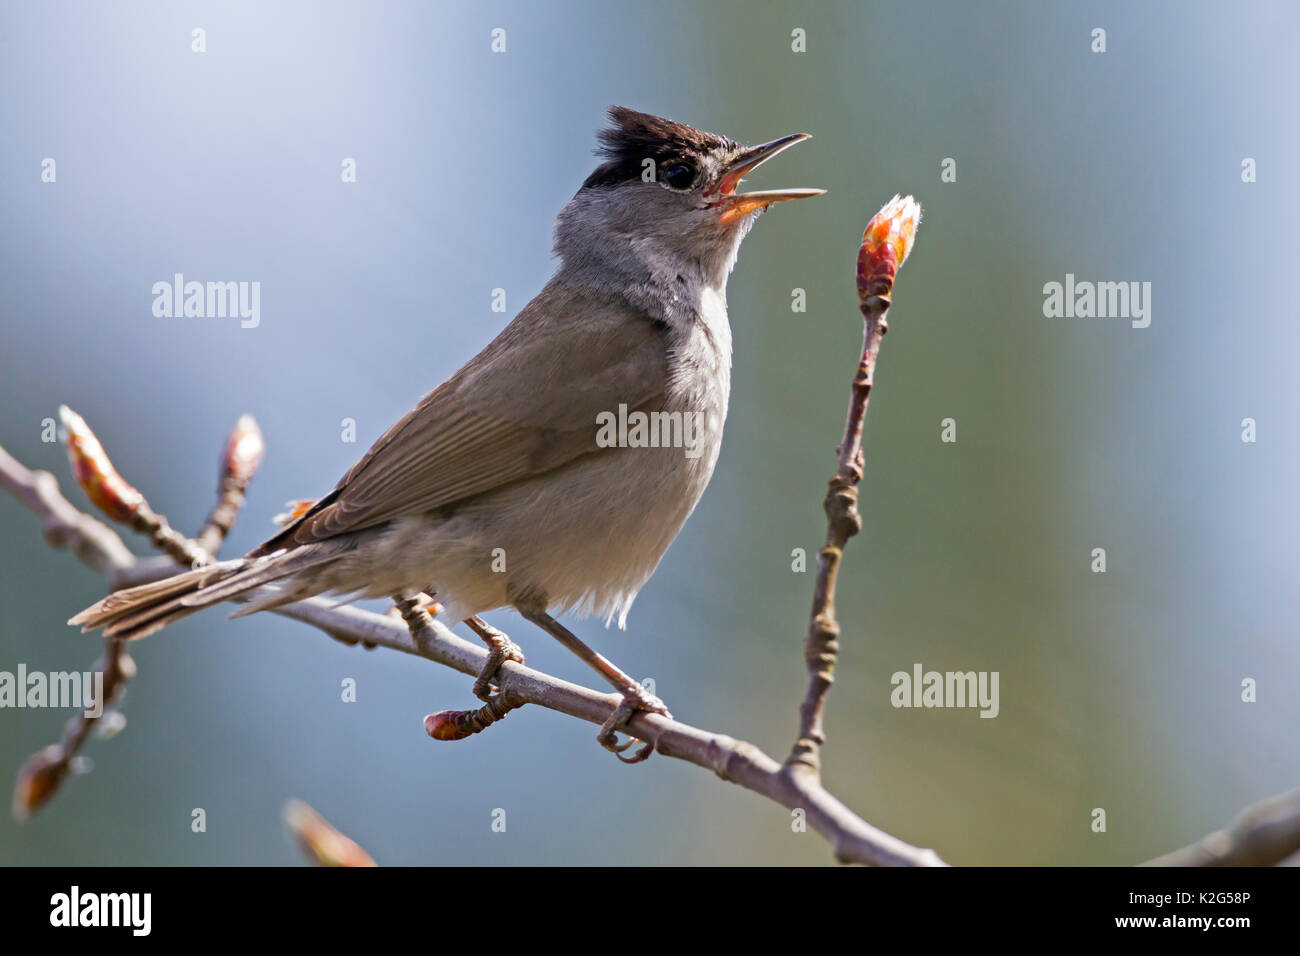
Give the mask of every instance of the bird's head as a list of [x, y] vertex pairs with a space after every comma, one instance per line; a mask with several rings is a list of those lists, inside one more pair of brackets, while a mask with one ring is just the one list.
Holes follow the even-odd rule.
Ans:
[[759, 214], [774, 203], [821, 195], [822, 189], [779, 189], [743, 193], [736, 191], [745, 175], [790, 146], [810, 138], [806, 133], [791, 134], [755, 147], [746, 147], [729, 138], [624, 107], [609, 109], [611, 125], [598, 134], [601, 162], [560, 216], [555, 246], [562, 258], [624, 256], [650, 261], [656, 270], [695, 262], [710, 279], [717, 273], [723, 281], [734, 263], [739, 243]]

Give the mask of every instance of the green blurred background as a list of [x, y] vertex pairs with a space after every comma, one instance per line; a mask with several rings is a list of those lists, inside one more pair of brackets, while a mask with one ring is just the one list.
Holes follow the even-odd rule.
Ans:
[[[0, 443], [30, 466], [55, 470], [75, 503], [60, 448], [40, 442], [41, 423], [64, 401], [89, 418], [118, 464], [180, 528], [196, 529], [212, 503], [216, 457], [227, 428], [246, 410], [261, 421], [270, 450], [226, 553], [256, 545], [286, 498], [319, 496], [392, 421], [493, 337], [507, 317], [490, 311], [491, 289], [505, 288], [512, 315], [546, 282], [552, 219], [593, 166], [593, 135], [608, 104], [623, 103], [755, 143], [797, 130], [817, 137], [755, 174], [754, 187], [824, 186], [829, 197], [772, 210], [747, 239], [728, 292], [736, 345], [731, 419], [714, 483], [619, 632], [581, 621], [577, 633], [657, 688], [679, 718], [784, 753], [794, 734], [812, 575], [791, 573], [792, 548], [815, 554], [825, 532], [821, 509], [860, 338], [851, 267], [863, 224], [895, 192], [914, 192], [927, 209], [916, 250], [901, 275], [867, 426], [863, 534], [851, 544], [838, 595], [844, 650], [828, 713], [827, 784], [871, 822], [960, 864], [1123, 864], [1165, 852], [1221, 825], [1240, 807], [1296, 784], [1298, 487], [1295, 294], [1297, 7], [1280, 3], [1023, 3], [7, 4], [0, 16], [0, 316], [3, 320]], [[468, 678], [400, 654], [351, 650], [269, 614], [231, 623], [209, 611], [139, 646], [123, 734], [87, 748], [96, 765], [26, 825], [0, 817], [0, 863], [295, 864], [300, 858], [279, 822], [286, 797], [304, 798], [384, 863], [830, 863], [818, 836], [793, 832], [786, 811], [675, 760], [624, 768], [593, 742], [594, 728], [533, 707], [468, 743], [434, 744], [421, 729], [425, 712], [472, 705]], [[31, 514], [0, 496], [0, 670], [88, 668], [99, 646], [62, 623], [101, 594], [101, 582], [67, 553], [47, 549]], [[173, 275], [262, 282], [262, 324], [152, 317], [150, 286]], [[889, 675], [919, 662], [928, 669], [1000, 671], [1001, 714], [891, 708]], [[1069, 273], [1081, 279], [1152, 282], [1152, 323], [1043, 317], [1043, 285]], [[50, 710], [0, 710], [0, 777], [58, 734], [66, 714]], [[491, 618], [524, 644], [530, 665], [589, 682], [580, 663], [507, 612]], [[339, 183], [342, 158], [357, 159], [358, 183]], [[1108, 573], [1089, 572], [1092, 548], [1107, 549]], [[40, 182], [42, 158], [57, 159], [58, 183]], [[340, 702], [340, 680], [357, 679], [358, 702]], [[1258, 421], [1259, 442], [1240, 441], [1242, 418]], [[1258, 703], [1240, 702], [1245, 677], [1259, 681]], [[1241, 182], [1242, 158], [1258, 161], [1258, 183]], [[339, 441], [345, 417], [357, 420], [358, 444]], [[506, 29], [507, 52], [489, 52], [492, 28]], [[193, 27], [207, 30], [207, 53], [190, 52]], [[207, 811], [207, 833], [190, 832], [194, 807]], [[1107, 833], [1090, 831], [1094, 807], [1107, 810]], [[807, 313], [791, 312], [792, 289], [807, 290]], [[952, 417], [958, 442], [940, 442], [940, 420]], [[946, 157], [956, 159], [957, 182], [939, 181]], [[491, 831], [493, 809], [507, 810], [507, 832]], [[807, 52], [791, 52], [793, 29], [806, 30]]]

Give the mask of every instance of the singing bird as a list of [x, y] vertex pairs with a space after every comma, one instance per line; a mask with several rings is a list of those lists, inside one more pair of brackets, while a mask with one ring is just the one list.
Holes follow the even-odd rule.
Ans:
[[[599, 165], [557, 217], [554, 246], [560, 264], [544, 288], [491, 343], [388, 430], [323, 499], [249, 554], [111, 594], [69, 622], [127, 640], [145, 636], [205, 607], [234, 599], [247, 602], [242, 615], [328, 592], [352, 599], [391, 596], [405, 602], [421, 591], [438, 596], [452, 621], [466, 620], [488, 643], [490, 655], [474, 691], [486, 700], [502, 661], [523, 659], [511, 642], [476, 618], [481, 612], [509, 606], [554, 635], [600, 672], [625, 698], [600, 732], [600, 743], [621, 753], [615, 732], [638, 709], [668, 714], [661, 701], [558, 624], [552, 613], [593, 613], [624, 627], [631, 603], [696, 505], [714, 471], [728, 407], [732, 343], [725, 288], [742, 240], [760, 214], [774, 203], [820, 195], [820, 188], [736, 192], [743, 176], [808, 135], [796, 133], [750, 149], [723, 135], [616, 106], [599, 138]], [[610, 439], [600, 423], [635, 413], [678, 415], [698, 426], [693, 448]]]

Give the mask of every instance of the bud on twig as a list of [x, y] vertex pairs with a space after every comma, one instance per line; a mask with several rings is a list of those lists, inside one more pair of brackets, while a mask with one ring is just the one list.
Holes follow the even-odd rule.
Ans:
[[50, 744], [28, 758], [18, 772], [12, 806], [14, 816], [20, 821], [25, 819], [52, 797], [69, 768], [69, 763], [60, 744]]
[[864, 310], [877, 305], [873, 300], [881, 299], [887, 305], [895, 277], [911, 250], [921, 218], [921, 207], [912, 196], [900, 197], [896, 195], [869, 222], [864, 232], [857, 262], [857, 291]]
[[251, 415], [246, 414], [241, 416], [228, 437], [222, 460], [222, 483], [229, 481], [244, 488], [255, 474], [263, 459], [265, 452], [265, 442], [259, 426]]
[[823, 507], [828, 519], [826, 543], [819, 555], [819, 567], [808, 631], [805, 640], [805, 660], [809, 675], [808, 689], [800, 708], [799, 735], [785, 763], [788, 772], [819, 778], [821, 749], [825, 741], [824, 708], [840, 649], [840, 626], [835, 616], [835, 593], [842, 553], [849, 539], [861, 531], [862, 519], [858, 507], [858, 485], [864, 474], [862, 447], [863, 426], [881, 342], [888, 327], [887, 318], [895, 276], [911, 250], [921, 216], [921, 206], [911, 197], [896, 196], [871, 218], [863, 234], [856, 265], [856, 282], [864, 324], [862, 351], [852, 385], [844, 436], [837, 450], [837, 468], [829, 482]]
[[376, 863], [358, 844], [331, 825], [309, 805], [299, 799], [290, 799], [284, 807], [284, 819], [297, 842], [313, 863], [322, 866], [345, 867], [376, 867]]
[[75, 478], [91, 500], [111, 519], [131, 526], [133, 530], [148, 535], [155, 546], [185, 566], [196, 567], [208, 562], [209, 554], [197, 544], [173, 529], [165, 517], [154, 512], [142, 494], [118, 474], [99, 441], [82, 417], [65, 406], [60, 406], [59, 412], [71, 468]]
[[500, 692], [490, 698], [484, 706], [474, 710], [446, 710], [427, 715], [424, 721], [425, 731], [431, 738], [442, 741], [452, 741], [461, 740], [478, 733], [507, 716], [509, 712], [522, 706], [523, 701], [508, 692]]
[[19, 770], [13, 797], [12, 809], [17, 820], [24, 820], [51, 799], [68, 774], [85, 773], [91, 768], [87, 758], [79, 757], [79, 751], [94, 729], [112, 728], [107, 735], [111, 736], [124, 726], [125, 718], [110, 705], [121, 698], [127, 684], [136, 674], [136, 662], [127, 652], [122, 642], [110, 638], [105, 640], [105, 654], [91, 670], [103, 674], [102, 700], [97, 701], [103, 708], [98, 717], [81, 713], [68, 720], [61, 740], [44, 748], [31, 756]]
[[82, 417], [62, 404], [59, 409], [63, 440], [66, 446], [73, 476], [93, 503], [112, 519], [121, 523], [130, 523], [144, 500], [144, 496], [117, 473], [101, 444]]
[[195, 542], [207, 555], [214, 556], [232, 527], [244, 500], [244, 492], [262, 462], [265, 452], [265, 442], [259, 427], [251, 415], [245, 414], [239, 419], [229, 435], [222, 455], [217, 501]]

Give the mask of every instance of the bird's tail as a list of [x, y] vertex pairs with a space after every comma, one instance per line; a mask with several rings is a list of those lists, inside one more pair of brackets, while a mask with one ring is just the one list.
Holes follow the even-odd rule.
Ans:
[[[82, 626], [83, 633], [103, 626], [105, 635], [126, 640], [143, 638], [180, 619], [212, 605], [240, 597], [265, 585], [299, 573], [306, 569], [338, 558], [345, 549], [327, 545], [303, 546], [261, 557], [243, 558], [215, 563], [154, 582], [114, 592], [70, 619], [68, 624]], [[241, 613], [249, 613], [297, 600], [316, 590], [290, 587], [259, 600]]]

